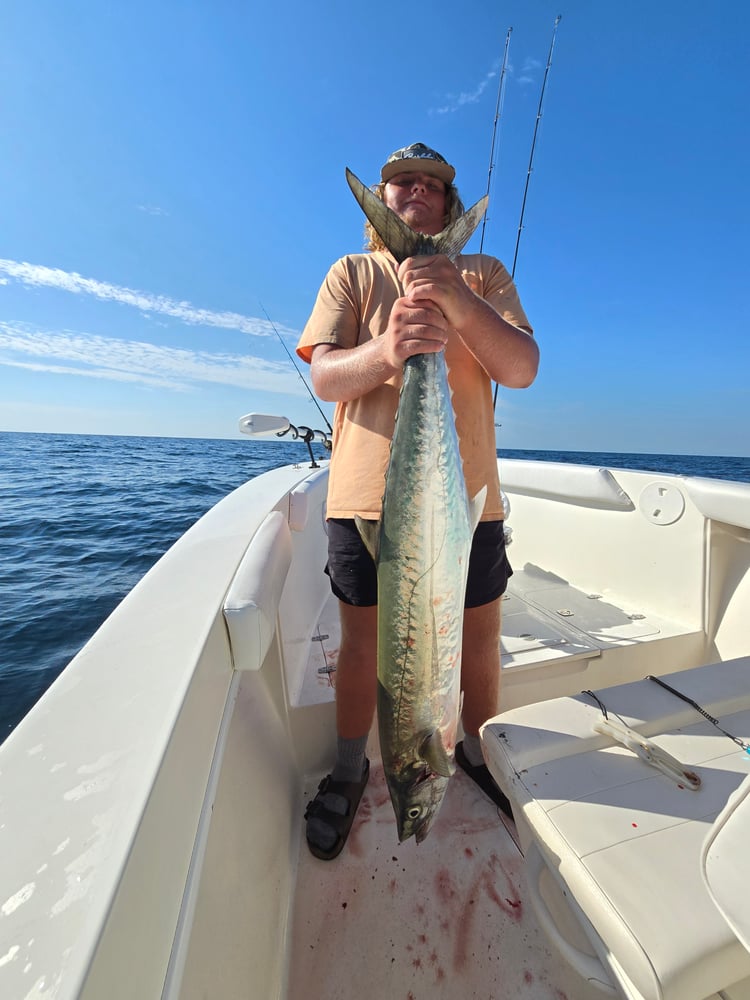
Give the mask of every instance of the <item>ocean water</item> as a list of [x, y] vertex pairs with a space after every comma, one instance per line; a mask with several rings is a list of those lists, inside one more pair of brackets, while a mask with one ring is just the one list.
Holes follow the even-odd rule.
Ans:
[[[291, 462], [310, 463], [306, 446], [298, 442], [269, 442], [8, 433], [0, 433], [0, 742], [4, 739], [136, 582], [186, 529], [228, 492], [260, 473]], [[704, 476], [750, 482], [750, 458], [528, 451], [508, 450], [506, 456]], [[313, 445], [317, 459], [326, 457], [320, 446]]]

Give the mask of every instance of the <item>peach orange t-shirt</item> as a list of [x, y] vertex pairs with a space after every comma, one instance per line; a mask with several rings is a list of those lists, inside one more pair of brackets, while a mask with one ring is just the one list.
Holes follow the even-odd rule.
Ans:
[[[358, 515], [372, 520], [380, 517], [389, 452], [401, 384], [400, 373], [358, 399], [338, 403], [335, 408], [327, 508], [327, 517], [348, 518]], [[314, 307], [297, 346], [297, 354], [309, 364], [316, 344], [331, 344], [348, 349], [384, 334], [392, 307], [402, 293], [395, 260], [388, 252], [376, 252], [344, 256], [331, 267], [321, 288]], [[483, 486], [487, 486], [487, 497], [482, 520], [497, 520], [503, 517], [497, 466], [491, 379], [457, 335], [449, 340], [445, 354], [468, 495], [473, 498]], [[510, 276], [503, 264], [489, 255], [460, 255], [455, 263], [468, 285], [500, 314], [507, 322], [531, 334], [531, 329]]]

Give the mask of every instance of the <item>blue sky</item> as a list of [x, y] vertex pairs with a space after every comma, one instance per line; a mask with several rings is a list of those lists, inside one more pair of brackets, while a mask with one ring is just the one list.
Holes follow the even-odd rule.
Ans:
[[0, 117], [0, 430], [234, 437], [240, 415], [252, 411], [284, 413], [294, 422], [319, 426], [322, 421], [263, 311], [292, 351], [330, 262], [362, 247], [362, 216], [344, 181], [345, 165], [371, 184], [389, 151], [416, 140], [433, 145], [454, 163], [467, 205], [485, 193], [501, 63], [508, 28], [511, 37], [484, 250], [512, 263], [541, 84], [557, 14], [560, 20], [537, 141], [516, 271], [518, 289], [541, 346], [541, 372], [531, 389], [500, 391], [500, 447], [750, 455], [748, 277], [750, 142], [747, 55], [750, 7], [744, 0], [633, 0], [625, 5], [603, 0], [433, 3], [397, 6], [299, 0], [274, 5], [214, 0], [106, 5], [78, 0], [12, 0], [0, 10]]

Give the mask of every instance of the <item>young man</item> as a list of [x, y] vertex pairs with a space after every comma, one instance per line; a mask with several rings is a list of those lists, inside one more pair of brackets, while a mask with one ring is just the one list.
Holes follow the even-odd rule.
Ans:
[[[471, 552], [464, 618], [462, 673], [464, 742], [456, 747], [456, 760], [502, 808], [509, 812], [507, 801], [492, 780], [482, 758], [478, 734], [480, 725], [497, 711], [500, 668], [500, 600], [512, 571], [506, 559], [495, 445], [492, 381], [514, 388], [528, 387], [537, 373], [539, 350], [509, 274], [500, 262], [486, 255], [461, 255], [453, 262], [445, 256], [411, 257], [398, 266], [368, 222], [369, 252], [342, 257], [329, 271], [296, 350], [311, 366], [312, 385], [320, 398], [336, 402], [328, 498], [329, 560], [327, 571], [340, 608], [341, 640], [336, 673], [337, 762], [307, 810], [307, 840], [312, 853], [327, 860], [337, 855], [345, 843], [370, 770], [364, 753], [376, 706], [377, 579], [375, 565], [359, 536], [353, 518], [379, 519], [404, 362], [414, 354], [445, 351], [468, 495], [474, 497], [486, 486], [487, 499]], [[441, 155], [418, 142], [393, 153], [384, 164], [375, 194], [413, 230], [435, 236], [464, 212], [454, 182], [455, 170]]]

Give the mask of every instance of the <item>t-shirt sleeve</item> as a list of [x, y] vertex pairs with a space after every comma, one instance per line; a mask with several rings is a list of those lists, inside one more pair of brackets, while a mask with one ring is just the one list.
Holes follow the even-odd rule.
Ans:
[[464, 279], [474, 291], [487, 301], [503, 319], [512, 325], [532, 335], [533, 330], [520, 301], [516, 287], [510, 274], [501, 261], [489, 256], [466, 258], [467, 266], [462, 272]]
[[361, 307], [354, 293], [354, 288], [346, 258], [342, 258], [331, 267], [320, 289], [312, 312], [304, 328], [296, 349], [297, 355], [309, 364], [311, 360], [313, 348], [319, 344], [331, 344], [343, 347], [353, 347], [357, 345], [361, 319]]

